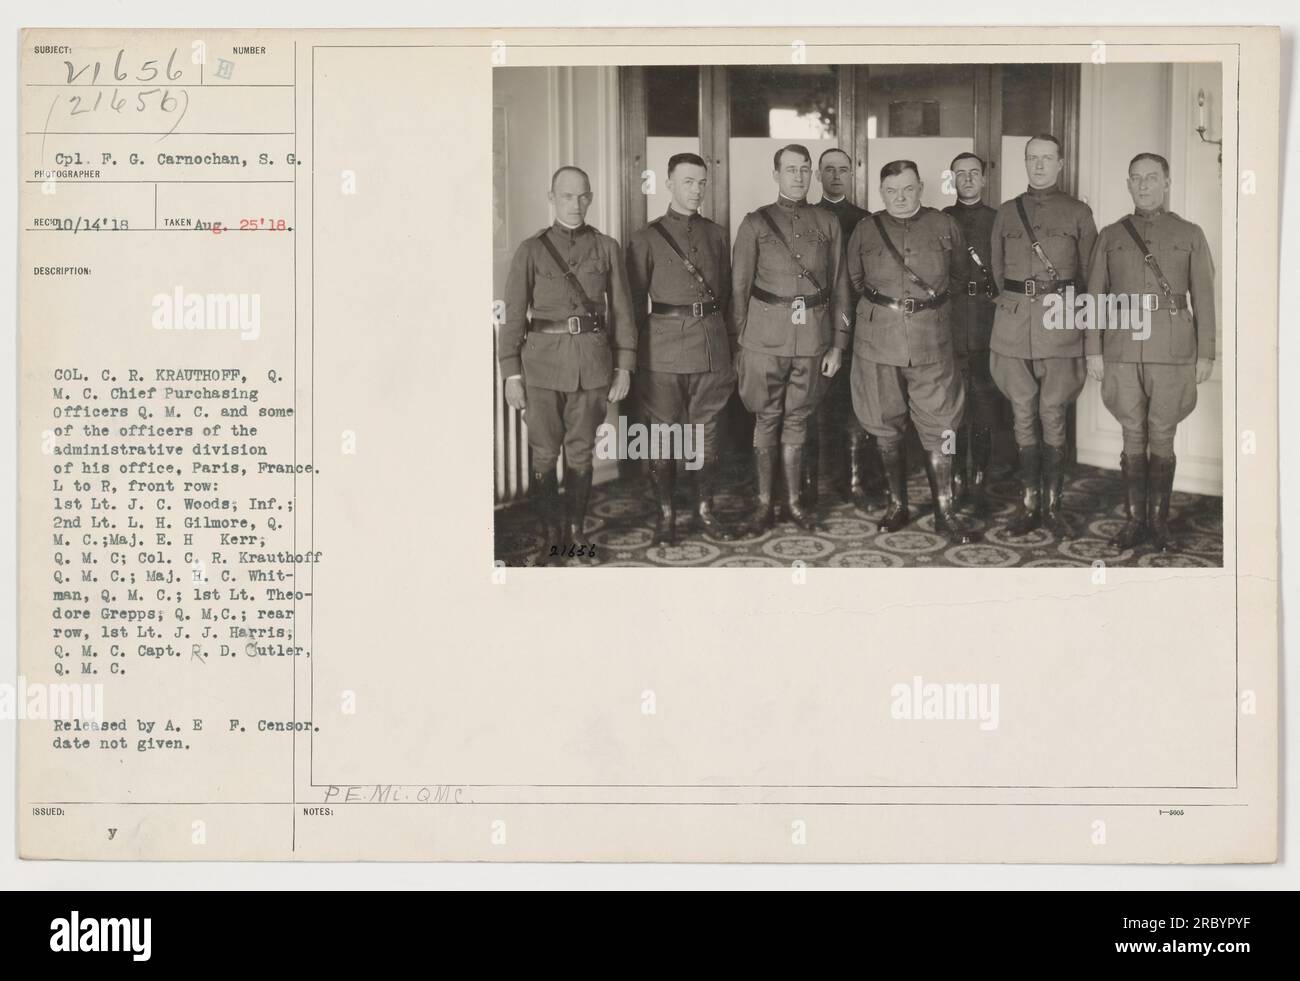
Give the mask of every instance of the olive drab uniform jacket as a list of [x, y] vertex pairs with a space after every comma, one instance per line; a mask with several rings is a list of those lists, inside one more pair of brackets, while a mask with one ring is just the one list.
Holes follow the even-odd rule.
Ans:
[[[1048, 313], [1050, 305], [1059, 306], [1062, 296], [1050, 301], [1042, 286], [1053, 279], [1050, 271], [1032, 248], [1032, 238], [1019, 217], [1015, 201], [1022, 199], [1035, 238], [1056, 270], [1056, 281], [1070, 281], [1079, 295], [1086, 290], [1087, 265], [1098, 233], [1088, 205], [1055, 188], [1042, 191], [1031, 188], [1021, 195], [999, 205], [991, 234], [991, 265], [1000, 292], [994, 303], [996, 307], [990, 346], [992, 351], [1007, 357], [1027, 359], [1083, 357], [1083, 330], [1056, 328]], [[1008, 281], [1022, 284], [1029, 279], [1036, 283], [1035, 295], [1015, 292], [1005, 286]]]
[[[845, 266], [841, 226], [838, 218], [826, 209], [781, 197], [778, 202], [749, 213], [741, 222], [734, 247], [732, 268], [732, 313], [741, 348], [776, 356], [819, 356], [832, 347], [847, 351], [852, 337], [852, 306]], [[804, 322], [796, 324], [788, 298], [805, 297]], [[787, 250], [762, 214], [767, 213], [791, 247]], [[787, 302], [765, 300], [754, 292], [758, 290]], [[800, 266], [815, 277], [821, 289], [802, 273]]]
[[991, 264], [992, 231], [997, 210], [981, 202], [969, 204], [958, 202], [942, 210], [957, 221], [969, 249], [973, 250], [982, 266], [970, 258], [967, 281], [956, 284], [953, 299], [954, 310], [960, 309], [961, 315], [952, 318], [954, 350], [958, 356], [989, 351], [995, 307], [993, 301], [998, 292]]
[[[951, 300], [936, 307], [908, 312], [871, 302], [868, 289], [893, 300], [928, 301], [930, 294], [911, 279], [883, 241], [874, 216], [858, 223], [848, 247], [849, 277], [858, 299], [853, 353], [876, 363], [901, 367], [930, 364], [954, 357], [950, 318], [964, 315]], [[939, 294], [965, 288], [968, 262], [964, 237], [955, 219], [932, 208], [924, 207], [907, 219], [894, 218], [885, 211], [878, 213], [889, 237], [914, 273]]]
[[[643, 366], [656, 372], [691, 373], [725, 370], [730, 366], [736, 342], [730, 331], [731, 271], [726, 232], [720, 225], [697, 214], [688, 216], [669, 207], [666, 214], [632, 235], [627, 248], [627, 271], [633, 307], [638, 321]], [[649, 313], [649, 300], [684, 307], [710, 303], [710, 291], [721, 310], [706, 316]], [[699, 282], [654, 226], [661, 224], [703, 278], [707, 287]]]
[[[1144, 296], [1146, 325], [1131, 322], [1131, 308], [1117, 303], [1113, 311], [1103, 299], [1096, 303], [1094, 329], [1085, 333], [1085, 350], [1090, 355], [1103, 354], [1106, 361], [1169, 364], [1186, 364], [1215, 357], [1216, 314], [1214, 292], [1214, 266], [1208, 243], [1199, 226], [1163, 209], [1152, 213], [1127, 216], [1152, 253], [1174, 297], [1171, 303], [1152, 268], [1121, 221], [1107, 226], [1099, 235], [1089, 268], [1088, 290], [1095, 298], [1110, 295]], [[1147, 329], [1150, 336], [1140, 338]]]
[[637, 332], [623, 255], [617, 241], [586, 224], [572, 230], [557, 221], [544, 232], [605, 319], [603, 330], [560, 335], [528, 330], [530, 320], [562, 321], [589, 313], [566, 276], [536, 235], [524, 240], [515, 253], [507, 280], [505, 319], [498, 336], [498, 359], [503, 380], [522, 373], [526, 386], [569, 392], [609, 385], [614, 367], [632, 372], [636, 366]]

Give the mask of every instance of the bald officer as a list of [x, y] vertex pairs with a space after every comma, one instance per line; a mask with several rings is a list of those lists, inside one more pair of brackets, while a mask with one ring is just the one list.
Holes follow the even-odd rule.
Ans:
[[[815, 503], [817, 498], [818, 447], [824, 429], [829, 439], [844, 441], [848, 456], [846, 498], [860, 509], [869, 506], [868, 481], [868, 435], [861, 427], [852, 408], [849, 371], [843, 370], [837, 374], [809, 432], [809, 439], [805, 449], [804, 499], [806, 504]], [[836, 148], [824, 150], [819, 159], [817, 175], [822, 187], [822, 194], [817, 206], [829, 211], [839, 220], [843, 239], [846, 246], [857, 224], [870, 214], [847, 199], [853, 180], [853, 160], [846, 151]]]
[[[639, 326], [642, 369], [638, 376], [639, 397], [652, 424], [699, 426], [702, 460], [693, 480], [695, 526], [715, 539], [735, 537], [712, 510], [718, 470], [718, 416], [734, 390], [733, 341], [729, 336], [730, 268], [726, 230], [699, 214], [709, 174], [704, 159], [693, 153], [679, 153], [668, 160], [666, 185], [672, 198], [665, 214], [634, 234], [628, 245], [628, 278]], [[650, 471], [658, 508], [653, 544], [676, 544], [674, 490], [677, 468], [675, 459], [650, 459]]]
[[967, 394], [967, 413], [957, 435], [954, 474], [956, 506], [969, 505], [976, 514], [986, 513], [986, 483], [1000, 396], [989, 370], [989, 347], [994, 315], [994, 298], [997, 293], [990, 264], [992, 229], [997, 210], [982, 202], [985, 179], [985, 162], [974, 153], [961, 153], [949, 165], [958, 200], [943, 210], [957, 221], [965, 239], [969, 262], [967, 282], [957, 284], [954, 308], [960, 308], [962, 315], [951, 317], [954, 351]]
[[[1168, 513], [1176, 462], [1174, 443], [1177, 426], [1196, 406], [1198, 385], [1208, 379], [1214, 367], [1216, 326], [1213, 261], [1205, 235], [1198, 226], [1164, 209], [1171, 180], [1168, 161], [1156, 153], [1139, 153], [1129, 164], [1128, 189], [1134, 204], [1134, 212], [1102, 230], [1093, 251], [1087, 290], [1096, 298], [1097, 329], [1084, 333], [1089, 375], [1100, 380], [1103, 402], [1121, 425], [1124, 437], [1121, 465], [1126, 490], [1127, 520], [1110, 544], [1123, 550], [1150, 538], [1157, 550], [1175, 549], [1168, 532]], [[1139, 310], [1121, 305], [1139, 296]], [[1114, 308], [1107, 298], [1117, 297]]]
[[950, 216], [921, 204], [923, 185], [914, 161], [899, 160], [886, 164], [880, 172], [884, 210], [859, 223], [848, 245], [849, 275], [858, 300], [852, 370], [852, 400], [862, 427], [876, 438], [887, 485], [888, 505], [879, 527], [882, 532], [897, 532], [909, 523], [904, 435], [909, 414], [927, 454], [926, 465], [932, 493], [936, 531], [958, 545], [979, 539], [955, 513], [952, 482], [953, 460], [943, 445], [961, 423], [965, 409], [964, 387], [955, 362], [949, 317], [953, 315], [952, 290], [966, 282], [968, 264], [965, 241], [957, 222]]
[[[507, 279], [505, 320], [499, 332], [499, 361], [508, 404], [523, 413], [528, 429], [533, 491], [542, 527], [543, 542], [536, 565], [548, 564], [553, 545], [558, 553], [594, 554], [585, 534], [585, 516], [592, 480], [592, 459], [596, 432], [609, 404], [627, 396], [636, 359], [636, 328], [623, 258], [618, 242], [584, 223], [593, 198], [589, 178], [579, 167], [565, 166], [554, 172], [548, 198], [554, 210], [555, 223], [518, 246]], [[559, 503], [556, 469], [561, 448], [564, 452], [564, 510]]]
[[1067, 410], [1082, 391], [1086, 376], [1083, 355], [1083, 332], [1073, 328], [1073, 310], [1067, 311], [1068, 320], [1062, 327], [1059, 316], [1067, 297], [1082, 289], [1097, 232], [1090, 207], [1060, 190], [1056, 184], [1063, 165], [1060, 141], [1045, 133], [1028, 140], [1024, 153], [1029, 189], [999, 207], [991, 234], [992, 266], [999, 290], [991, 340], [990, 371], [998, 389], [1012, 402], [1022, 490], [1021, 503], [1008, 525], [1008, 533], [1018, 538], [1043, 525], [1059, 538], [1073, 537], [1073, 530], [1060, 512], [1064, 478]]
[[778, 444], [785, 478], [787, 511], [792, 520], [804, 530], [816, 527], [815, 515], [801, 505], [799, 492], [808, 419], [840, 365], [851, 340], [850, 299], [844, 265], [841, 225], [833, 214], [805, 202], [812, 177], [812, 158], [805, 147], [791, 144], [775, 152], [773, 178], [778, 188], [778, 200], [747, 215], [740, 224], [733, 253], [732, 307], [739, 339], [737, 362], [740, 399], [755, 416], [754, 451], [758, 495], [750, 523], [751, 534], [758, 534], [774, 525], [773, 484]]

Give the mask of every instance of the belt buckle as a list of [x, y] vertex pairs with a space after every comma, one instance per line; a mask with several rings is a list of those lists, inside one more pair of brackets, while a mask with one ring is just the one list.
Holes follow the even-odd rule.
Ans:
[[1024, 285], [1025, 295], [1031, 297], [1036, 296], [1036, 282], [1033, 278], [1024, 280]]
[[977, 296], [977, 284], [972, 281], [968, 281], [967, 286], [967, 295], [971, 297]]
[[1160, 297], [1156, 294], [1142, 294], [1142, 305], [1145, 310], [1150, 311], [1155, 311], [1160, 309]]
[[701, 301], [696, 301], [691, 304], [692, 315], [697, 318], [702, 318], [704, 315], [704, 303]]
[[798, 295], [792, 298], [791, 306], [794, 307], [806, 308], [805, 296], [801, 295]]
[[916, 302], [915, 298], [907, 297], [902, 300], [902, 312], [906, 315], [913, 314], [915, 311], [915, 306]]
[[571, 335], [577, 335], [581, 333], [581, 317], [575, 315], [567, 318], [567, 332]]

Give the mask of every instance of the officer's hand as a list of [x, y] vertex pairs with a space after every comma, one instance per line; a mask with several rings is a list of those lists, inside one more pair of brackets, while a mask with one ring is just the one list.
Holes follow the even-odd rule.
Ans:
[[1195, 377], [1196, 383], [1199, 384], [1209, 379], [1212, 373], [1214, 364], [1212, 359], [1201, 358], [1197, 361]]
[[1102, 381], [1104, 374], [1104, 359], [1102, 355], [1089, 355], [1086, 357], [1087, 365], [1087, 372], [1090, 377], [1098, 382]]
[[823, 356], [822, 367], [822, 374], [829, 378], [834, 377], [840, 368], [842, 359], [842, 350], [833, 347]]
[[521, 377], [513, 377], [506, 380], [505, 385], [505, 397], [508, 404], [513, 408], [523, 412], [526, 408], [526, 401], [524, 385]]
[[630, 373], [624, 369], [616, 369], [615, 378], [608, 392], [607, 399], [611, 403], [620, 401], [627, 396], [630, 389]]

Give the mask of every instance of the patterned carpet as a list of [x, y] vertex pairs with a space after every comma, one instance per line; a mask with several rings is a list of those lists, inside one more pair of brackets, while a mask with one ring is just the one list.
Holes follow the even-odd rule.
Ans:
[[[874, 520], [882, 510], [862, 512], [845, 502], [829, 480], [822, 479], [818, 512], [823, 528], [810, 534], [789, 523], [780, 524], [759, 538], [724, 543], [688, 531], [689, 508], [679, 479], [678, 545], [651, 546], [654, 508], [647, 480], [626, 478], [593, 488], [586, 530], [598, 548], [597, 563], [604, 566], [678, 567], [787, 567], [797, 560], [820, 567], [1009, 567], [1088, 566], [1098, 559], [1113, 567], [1222, 566], [1222, 498], [1174, 492], [1170, 508], [1170, 530], [1183, 549], [1177, 553], [1155, 553], [1148, 545], [1121, 552], [1105, 544], [1123, 523], [1123, 491], [1119, 473], [1076, 464], [1067, 481], [1063, 503], [1079, 537], [1061, 542], [1043, 529], [1013, 540], [1004, 531], [1019, 494], [1019, 483], [1007, 467], [993, 467], [989, 484], [990, 517], [971, 522], [985, 533], [981, 543], [953, 546], [934, 533], [928, 481], [920, 469], [909, 480], [909, 502], [914, 521], [899, 533], [879, 534]], [[497, 557], [509, 566], [530, 566], [540, 543], [536, 519], [527, 503], [498, 509], [494, 526]], [[743, 467], [726, 474], [715, 496], [715, 509], [724, 520], [738, 521], [747, 513], [751, 483]]]

